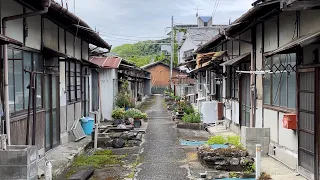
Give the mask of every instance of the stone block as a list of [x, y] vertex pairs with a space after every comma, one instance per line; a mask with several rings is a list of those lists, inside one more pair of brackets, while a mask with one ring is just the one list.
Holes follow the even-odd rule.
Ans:
[[36, 161], [28, 165], [0, 165], [0, 169], [1, 179], [20, 180], [28, 180], [33, 179], [38, 176], [38, 162]]
[[4, 165], [8, 166], [11, 165], [27, 165], [32, 163], [37, 160], [38, 156], [38, 150], [36, 146], [15, 145], [14, 145], [12, 146], [7, 146], [7, 150], [1, 151], [0, 152], [0, 165]]

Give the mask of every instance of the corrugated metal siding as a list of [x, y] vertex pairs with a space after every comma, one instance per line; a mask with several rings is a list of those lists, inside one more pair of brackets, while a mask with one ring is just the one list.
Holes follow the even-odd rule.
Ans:
[[299, 127], [298, 137], [299, 141], [299, 160], [298, 162], [301, 167], [313, 173], [314, 171], [314, 158], [315, 154], [314, 149], [315, 149], [314, 142], [314, 120], [315, 122], [314, 113], [314, 106], [315, 84], [315, 72], [300, 72], [299, 75], [300, 90], [299, 91], [299, 115], [298, 119], [299, 119], [298, 123]]
[[99, 66], [106, 68], [114, 68], [114, 69], [118, 68], [121, 62], [121, 58], [115, 57], [92, 57], [90, 58], [90, 62], [91, 62], [98, 65]]
[[44, 21], [43, 38], [43, 42], [45, 46], [53, 49], [58, 51], [58, 25], [55, 24], [49, 20], [45, 18]]

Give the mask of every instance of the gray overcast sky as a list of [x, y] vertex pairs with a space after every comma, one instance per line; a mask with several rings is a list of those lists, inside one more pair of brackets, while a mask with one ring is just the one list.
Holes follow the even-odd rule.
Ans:
[[[251, 7], [251, 3], [255, 0], [174, 0], [76, 0], [76, 15], [84, 20], [93, 28], [97, 29], [105, 40], [114, 47], [122, 44], [138, 42], [138, 41], [150, 39], [160, 39], [165, 36], [169, 29], [165, 28], [171, 26], [171, 17], [173, 14], [175, 24], [196, 24], [196, 9], [199, 4], [199, 16], [211, 16], [213, 11], [215, 2], [219, 1], [219, 5], [216, 11], [213, 21], [214, 24], [228, 24], [230, 17], [232, 22], [233, 21], [247, 11]], [[74, 0], [68, 0], [68, 4], [69, 10], [73, 12], [74, 8], [73, 4]], [[159, 37], [157, 38], [140, 38], [142, 37]], [[55, 0], [59, 2], [61, 0]]]

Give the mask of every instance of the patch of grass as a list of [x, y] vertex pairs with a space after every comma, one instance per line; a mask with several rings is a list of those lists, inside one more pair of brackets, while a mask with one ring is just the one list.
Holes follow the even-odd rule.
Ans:
[[81, 155], [75, 158], [75, 159], [72, 166], [74, 167], [87, 166], [92, 166], [96, 168], [100, 168], [104, 166], [104, 165], [113, 164], [122, 164], [122, 163], [121, 159], [125, 157], [126, 156], [113, 155], [111, 150], [103, 150], [99, 151], [96, 151], [93, 155], [89, 156], [85, 155]]
[[226, 142], [226, 138], [225, 140], [224, 136], [220, 135], [216, 135], [211, 137], [210, 137], [207, 142], [209, 145], [218, 144], [225, 144]]
[[152, 98], [148, 99], [143, 103], [141, 105], [138, 109], [143, 112], [144, 112], [150, 108], [155, 102], [155, 97], [150, 97]]
[[94, 155], [112, 155], [112, 153], [113, 155], [112, 150], [97, 150], [99, 151], [95, 151]]

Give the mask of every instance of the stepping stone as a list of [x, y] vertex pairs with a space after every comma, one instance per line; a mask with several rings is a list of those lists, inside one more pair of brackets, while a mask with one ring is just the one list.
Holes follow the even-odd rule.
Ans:
[[68, 180], [87, 180], [94, 172], [94, 168], [91, 166], [87, 167], [86, 167], [80, 170], [76, 173], [69, 177]]

